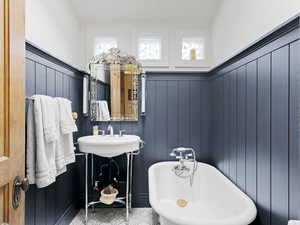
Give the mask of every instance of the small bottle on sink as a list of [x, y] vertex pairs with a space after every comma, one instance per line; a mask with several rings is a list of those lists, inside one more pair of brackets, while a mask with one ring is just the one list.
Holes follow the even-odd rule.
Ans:
[[93, 125], [93, 135], [98, 135], [99, 132], [98, 127], [96, 124], [94, 127]]

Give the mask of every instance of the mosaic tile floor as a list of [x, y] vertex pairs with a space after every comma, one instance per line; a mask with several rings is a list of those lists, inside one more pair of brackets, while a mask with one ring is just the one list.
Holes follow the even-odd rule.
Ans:
[[[111, 209], [109, 208], [99, 209], [99, 208], [94, 212], [93, 213], [90, 209], [89, 212], [89, 218], [88, 225], [156, 225], [158, 224], [158, 220], [157, 216], [151, 208], [133, 208], [131, 213], [130, 214], [129, 224], [128, 222], [127, 224], [125, 219], [126, 215], [126, 212], [124, 208], [120, 209], [116, 208]], [[70, 225], [84, 225], [84, 221], [85, 211], [81, 210], [73, 220]]]

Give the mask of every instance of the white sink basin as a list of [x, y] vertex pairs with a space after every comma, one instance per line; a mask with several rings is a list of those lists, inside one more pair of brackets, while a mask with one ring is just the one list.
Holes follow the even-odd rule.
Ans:
[[79, 147], [82, 152], [90, 153], [103, 157], [114, 157], [128, 152], [132, 152], [138, 150], [139, 148], [140, 141], [140, 137], [133, 135], [126, 135], [122, 136], [116, 135], [112, 136], [108, 135], [103, 136], [101, 135], [98, 135], [94, 136], [85, 136], [78, 139]]

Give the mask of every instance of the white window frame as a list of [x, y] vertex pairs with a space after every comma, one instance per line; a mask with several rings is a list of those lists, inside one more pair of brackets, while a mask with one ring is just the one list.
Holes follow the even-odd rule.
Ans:
[[[206, 57], [205, 52], [205, 41], [203, 37], [198, 37], [200, 36], [194, 37], [189, 36], [187, 37], [183, 37], [181, 41], [181, 56], [181, 60], [188, 61], [186, 62], [191, 61], [200, 61], [205, 60]], [[188, 41], [189, 40], [200, 40], [200, 43], [203, 44], [203, 50], [202, 55], [203, 53], [203, 57], [202, 59], [198, 59], [196, 58], [197, 59], [192, 60], [194, 59], [184, 59], [182, 58], [183, 56], [183, 43], [184, 41]], [[197, 55], [195, 56], [197, 57]]]
[[[147, 61], [158, 61], [162, 60], [162, 41], [161, 37], [157, 37], [153, 36], [152, 37], [148, 36], [146, 37], [139, 37], [137, 41], [137, 58], [138, 60]], [[139, 52], [140, 46], [140, 42], [142, 39], [145, 40], [150, 39], [154, 40], [158, 40], [159, 42], [159, 48], [160, 46], [159, 53], [159, 59], [141, 59], [139, 54], [141, 53]]]
[[[174, 48], [171, 49], [172, 53], [172, 61], [174, 64], [175, 68], [203, 68], [207, 69], [211, 67], [210, 66], [211, 53], [207, 50], [212, 48], [209, 47], [211, 46], [210, 39], [210, 33], [206, 31], [180, 30], [182, 31], [177, 31], [174, 40]], [[202, 38], [204, 43], [204, 59], [202, 60], [183, 60], [182, 57], [182, 44], [183, 38]]]
[[[143, 67], [167, 67], [168, 65], [168, 33], [165, 31], [142, 31], [138, 30], [140, 31], [133, 31], [132, 40], [132, 48], [134, 56], [136, 56], [138, 60], [142, 63]], [[142, 60], [138, 59], [138, 50], [139, 40], [142, 38], [159, 38], [161, 41], [161, 59], [159, 60]]]

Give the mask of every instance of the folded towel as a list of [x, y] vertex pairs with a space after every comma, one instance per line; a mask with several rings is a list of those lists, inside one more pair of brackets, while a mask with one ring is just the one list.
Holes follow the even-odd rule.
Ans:
[[65, 165], [76, 162], [75, 161], [75, 149], [73, 141], [73, 135], [71, 132], [70, 134], [66, 134], [62, 135], [62, 143], [64, 151], [64, 159]]
[[43, 128], [46, 142], [49, 143], [54, 141], [57, 140], [58, 136], [58, 132], [56, 123], [55, 118], [55, 111], [57, 107], [57, 105], [54, 99], [54, 98], [47, 96], [42, 95], [38, 95], [41, 103], [42, 116], [43, 120]]
[[63, 147], [62, 139], [61, 135], [56, 142], [55, 145], [55, 154], [56, 152], [55, 158], [56, 172], [56, 176], [58, 176], [62, 174], [67, 171], [65, 160], [64, 145]]
[[[32, 96], [34, 103], [33, 101], [29, 103], [28, 115], [27, 120], [27, 150], [26, 169], [30, 184], [36, 184], [38, 188], [42, 188], [47, 186], [54, 182], [57, 173], [56, 169], [55, 154], [55, 148], [56, 142], [54, 141], [50, 142], [49, 140], [54, 139], [53, 137], [58, 134], [51, 134], [55, 129], [55, 123], [50, 125], [49, 118], [45, 119], [45, 111], [43, 111], [42, 102], [44, 100], [44, 96], [34, 95], [36, 96]], [[49, 123], [47, 127], [47, 136], [45, 133], [45, 129], [44, 122]], [[50, 132], [49, 130], [54, 130]], [[52, 129], [52, 125], [54, 126]]]
[[300, 225], [300, 220], [289, 220], [288, 225]]
[[62, 143], [62, 134], [60, 128], [60, 109], [58, 101], [56, 101], [56, 105], [57, 105], [55, 113], [55, 117], [58, 134], [58, 138], [55, 143], [55, 154], [56, 172], [57, 170], [56, 176], [58, 176], [64, 173], [67, 169], [65, 163], [64, 147]]
[[71, 101], [67, 100], [69, 99], [61, 98], [56, 98], [57, 103], [58, 101], [59, 108], [60, 126], [61, 132], [64, 134], [68, 134], [73, 132], [77, 132], [78, 130], [74, 120], [73, 120], [72, 116], [72, 112]]
[[77, 127], [72, 117], [72, 112], [71, 103], [68, 99], [62, 98], [56, 98], [57, 101], [59, 106], [59, 113], [58, 113], [60, 128], [60, 134], [58, 146], [58, 151], [61, 155], [61, 150], [62, 150], [64, 157], [64, 166], [65, 166], [71, 163], [75, 162], [75, 156], [73, 138], [73, 132], [77, 132]]

